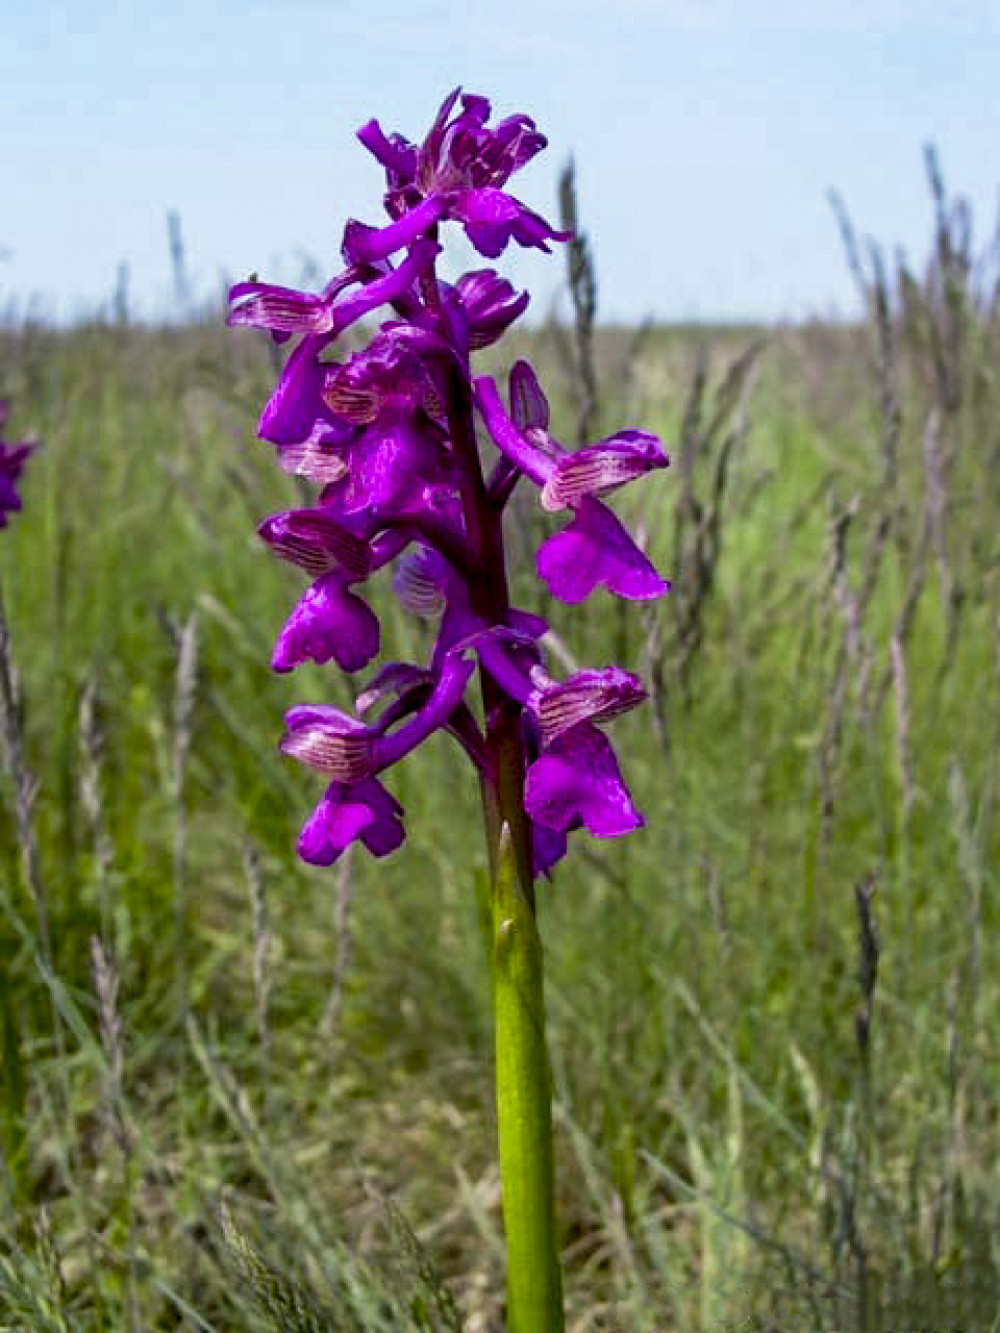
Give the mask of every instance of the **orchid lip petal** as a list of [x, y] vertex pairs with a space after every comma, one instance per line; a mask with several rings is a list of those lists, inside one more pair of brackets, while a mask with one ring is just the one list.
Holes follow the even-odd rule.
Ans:
[[379, 621], [363, 600], [347, 589], [348, 576], [338, 570], [323, 576], [310, 585], [280, 632], [273, 651], [271, 665], [276, 672], [286, 673], [309, 659], [321, 665], [333, 658], [345, 672], [361, 670], [378, 652], [380, 636]]
[[671, 584], [659, 576], [650, 561], [634, 542], [611, 510], [592, 497], [583, 497], [568, 527], [547, 540], [536, 553], [537, 572], [557, 598], [571, 604], [581, 602], [599, 585], [604, 584], [615, 594], [631, 600], [646, 600], [658, 597], [669, 591]]
[[611, 745], [598, 729], [585, 721], [561, 735], [528, 769], [525, 782], [525, 808], [530, 817], [549, 828], [567, 832], [579, 822], [595, 837], [616, 837], [643, 826], [644, 822], [623, 782]]
[[376, 779], [367, 779], [355, 784], [331, 783], [302, 830], [298, 846], [300, 856], [309, 863], [324, 866], [332, 865], [353, 841], [360, 840], [374, 856], [385, 856], [400, 846], [404, 839], [401, 806]]

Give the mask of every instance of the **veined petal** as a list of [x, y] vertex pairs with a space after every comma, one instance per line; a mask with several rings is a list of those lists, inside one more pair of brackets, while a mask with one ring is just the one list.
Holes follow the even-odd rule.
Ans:
[[556, 738], [581, 722], [604, 722], [637, 706], [648, 697], [640, 677], [616, 666], [602, 670], [582, 670], [561, 683], [549, 680], [542, 671], [532, 671], [532, 679], [535, 683], [526, 703], [536, 717], [542, 746], [547, 749]]
[[334, 321], [331, 304], [323, 297], [276, 285], [256, 282], [245, 282], [235, 285], [230, 291], [230, 300], [241, 300], [229, 312], [226, 321], [229, 326], [249, 326], [289, 335], [304, 333], [323, 334], [333, 329]]
[[327, 866], [333, 864], [351, 842], [360, 839], [372, 854], [379, 857], [387, 855], [401, 845], [405, 836], [402, 822], [403, 808], [376, 779], [367, 779], [355, 784], [331, 783], [302, 830], [298, 845], [301, 858], [312, 864]]
[[378, 619], [363, 600], [349, 591], [346, 585], [346, 575], [338, 570], [319, 579], [309, 587], [280, 632], [273, 651], [271, 665], [276, 672], [287, 672], [310, 659], [321, 665], [333, 658], [346, 672], [354, 672], [364, 667], [378, 652], [380, 632]]
[[378, 734], [363, 723], [334, 708], [325, 706], [299, 706], [288, 711], [285, 718], [286, 730], [279, 743], [279, 750], [331, 777], [335, 782], [353, 784], [370, 776], [375, 772], [374, 744]]
[[567, 507], [575, 507], [583, 497], [604, 494], [656, 469], [668, 467], [669, 460], [657, 436], [643, 431], [625, 430], [595, 445], [583, 447], [560, 458], [552, 474], [543, 486], [540, 499], [543, 508], [551, 512]]
[[383, 735], [382, 726], [370, 727], [335, 708], [320, 706], [294, 708], [285, 715], [286, 731], [278, 746], [282, 751], [319, 770], [339, 782], [355, 783], [389, 767], [415, 748], [435, 730], [446, 725], [461, 702], [465, 686], [475, 663], [456, 654], [446, 660], [427, 699], [415, 714], [393, 732]]
[[525, 786], [525, 808], [530, 817], [546, 827], [567, 831], [581, 822], [593, 836], [615, 837], [642, 826], [644, 822], [623, 782], [611, 745], [597, 728], [584, 721], [563, 734], [528, 768]]
[[536, 570], [552, 593], [562, 601], [572, 604], [582, 601], [601, 583], [618, 595], [633, 600], [645, 600], [657, 597], [669, 591], [670, 584], [659, 576], [651, 563], [635, 543], [610, 509], [591, 497], [584, 497], [568, 527], [547, 540], [537, 551]]
[[362, 578], [369, 572], [371, 560], [369, 544], [320, 509], [299, 509], [268, 517], [258, 528], [259, 535], [278, 556], [304, 569], [315, 577], [328, 573], [339, 567], [353, 578]]
[[533, 122], [527, 115], [517, 114], [498, 122], [490, 136], [490, 141], [480, 150], [471, 172], [475, 185], [503, 185], [512, 174], [526, 163], [547, 145], [547, 138], [537, 131]]
[[347, 475], [348, 469], [345, 453], [358, 432], [353, 428], [316, 420], [305, 439], [279, 442], [277, 446], [277, 462], [285, 472], [325, 485], [335, 482]]
[[395, 592], [401, 603], [414, 614], [427, 618], [436, 617], [444, 611], [447, 601], [446, 593], [448, 569], [446, 562], [434, 551], [423, 545], [401, 557], [396, 567], [393, 582]]

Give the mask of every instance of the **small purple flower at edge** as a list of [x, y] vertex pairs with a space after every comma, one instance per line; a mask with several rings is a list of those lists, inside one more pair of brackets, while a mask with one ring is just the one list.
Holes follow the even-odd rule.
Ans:
[[[511, 371], [506, 406], [492, 378], [472, 375], [471, 354], [496, 342], [527, 307], [528, 298], [490, 268], [474, 269], [450, 285], [436, 276], [439, 226], [455, 221], [481, 256], [494, 260], [512, 243], [548, 250], [548, 242], [568, 239], [505, 190], [509, 178], [547, 143], [528, 117], [516, 114], [491, 126], [488, 100], [456, 90], [448, 96], [420, 146], [369, 121], [358, 136], [385, 169], [387, 224], [377, 228], [349, 220], [342, 239], [346, 269], [317, 296], [255, 281], [234, 286], [229, 324], [265, 328], [277, 343], [297, 339], [261, 417], [260, 436], [275, 446], [279, 465], [322, 488], [312, 506], [273, 515], [259, 533], [274, 552], [313, 579], [277, 639], [271, 666], [285, 672], [309, 659], [355, 672], [375, 659], [381, 638], [377, 616], [354, 589], [382, 567], [394, 564], [396, 596], [410, 612], [438, 623], [428, 665], [386, 662], [356, 697], [357, 717], [324, 705], [290, 709], [280, 749], [325, 775], [330, 785], [302, 830], [298, 852], [308, 862], [329, 866], [355, 839], [381, 857], [403, 842], [403, 809], [380, 782], [381, 775], [438, 729], [456, 738], [487, 784], [496, 781], [501, 717], [516, 715], [533, 874], [548, 873], [565, 852], [567, 833], [582, 827], [596, 837], [616, 837], [643, 825], [600, 724], [640, 704], [647, 696], [639, 678], [618, 667], [578, 672], [562, 683], [549, 676], [540, 642], [548, 624], [509, 602], [502, 526], [505, 503], [522, 477], [537, 486], [543, 511], [569, 510], [569, 522], [537, 551], [537, 572], [558, 599], [577, 604], [599, 586], [630, 600], [659, 597], [670, 588], [600, 497], [669, 464], [657, 437], [631, 429], [573, 451], [549, 434], [549, 406], [530, 364], [520, 360]], [[338, 362], [327, 351], [342, 333], [381, 306], [391, 313], [364, 349]], [[477, 417], [500, 450], [500, 460], [485, 477], [477, 443]], [[478, 668], [485, 719], [480, 724], [464, 696]]]
[[[9, 514], [20, 510], [22, 506], [17, 490], [17, 484], [22, 474], [26, 460], [36, 446], [27, 442], [14, 443], [7, 442], [0, 438], [0, 528], [6, 527]], [[9, 403], [5, 400], [0, 399], [0, 436], [1, 438], [9, 416]]]

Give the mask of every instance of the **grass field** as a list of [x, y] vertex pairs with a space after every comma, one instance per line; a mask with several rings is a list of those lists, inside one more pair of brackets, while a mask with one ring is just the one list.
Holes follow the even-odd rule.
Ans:
[[[528, 558], [546, 524], [536, 505], [517, 506], [509, 540], [524, 570], [518, 603], [550, 614], [564, 658], [642, 670], [654, 699], [614, 727], [624, 773], [649, 825], [620, 844], [578, 840], [539, 900], [545, 946], [568, 1326], [576, 1331], [1000, 1328], [1000, 963], [997, 861], [1000, 782], [1000, 323], [994, 279], [967, 264], [959, 219], [942, 204], [927, 274], [879, 277], [863, 254], [871, 319], [861, 328], [599, 330], [595, 348], [602, 422], [660, 430], [675, 463], [620, 506], [676, 587], [665, 603], [541, 608]], [[0, 570], [18, 702], [5, 708], [8, 765], [0, 807], [0, 1024], [3, 1040], [0, 1327], [21, 1330], [503, 1330], [501, 1203], [492, 1114], [489, 991], [475, 884], [486, 874], [476, 790], [459, 754], [438, 736], [389, 780], [407, 812], [407, 843], [385, 862], [358, 855], [326, 873], [298, 862], [293, 843], [320, 785], [274, 751], [284, 708], [298, 701], [350, 702], [349, 682], [333, 667], [272, 676], [269, 649], [300, 584], [255, 538], [256, 522], [299, 497], [254, 431], [275, 368], [264, 339], [205, 323], [157, 330], [101, 322], [64, 332], [29, 325], [0, 331], [0, 374], [19, 429], [43, 440], [26, 476], [24, 510], [0, 537]], [[557, 404], [557, 434], [576, 438], [572, 332], [546, 329], [494, 349], [508, 362], [527, 341]], [[388, 657], [423, 658], [430, 630], [404, 617], [385, 584], [376, 595]]]

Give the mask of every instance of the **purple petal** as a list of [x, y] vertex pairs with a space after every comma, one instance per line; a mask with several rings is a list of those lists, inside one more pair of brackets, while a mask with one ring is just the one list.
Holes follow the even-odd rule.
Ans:
[[[544, 485], [556, 465], [549, 456], [521, 432], [506, 411], [494, 380], [488, 376], [479, 376], [474, 381], [474, 394], [477, 407], [490, 435], [504, 456], [521, 472], [539, 485]], [[518, 388], [528, 389], [523, 375]]]
[[416, 148], [397, 134], [387, 137], [382, 130], [377, 120], [372, 119], [357, 131], [357, 136], [362, 143], [376, 158], [385, 169], [392, 184], [398, 186], [413, 179], [416, 169]]
[[489, 136], [489, 141], [480, 150], [470, 172], [476, 185], [502, 185], [515, 172], [546, 146], [548, 140], [537, 131], [533, 121], [525, 115], [515, 115], [500, 121]]
[[404, 839], [401, 806], [376, 779], [367, 779], [350, 786], [335, 782], [330, 785], [302, 830], [298, 846], [300, 856], [307, 862], [318, 865], [332, 865], [349, 844], [359, 838], [371, 853], [378, 857], [385, 856], [400, 846]]
[[419, 176], [423, 177], [433, 173], [448, 118], [460, 94], [461, 90], [460, 86], [453, 89], [443, 101], [427, 134], [419, 150], [417, 171]]
[[529, 305], [530, 295], [526, 290], [517, 294], [510, 283], [489, 268], [468, 273], [459, 278], [456, 287], [466, 314], [469, 344], [472, 349], [478, 350], [494, 344]]
[[471, 243], [480, 253], [489, 258], [496, 258], [503, 253], [513, 234], [515, 226], [520, 218], [522, 206], [500, 189], [489, 187], [458, 192], [450, 211], [451, 215], [461, 222]]
[[411, 507], [423, 508], [427, 486], [448, 480], [447, 456], [438, 440], [426, 429], [419, 429], [407, 420], [376, 423], [358, 437], [349, 454], [349, 480], [343, 494], [344, 513], [368, 511], [374, 514], [399, 514]]
[[371, 263], [385, 258], [414, 243], [441, 219], [447, 209], [447, 198], [433, 196], [408, 212], [401, 219], [382, 228], [371, 227], [353, 219], [346, 224], [343, 240], [343, 250], [349, 264]]
[[615, 594], [633, 600], [644, 600], [657, 597], [669, 591], [670, 584], [661, 578], [609, 508], [586, 496], [568, 527], [547, 540], [537, 552], [536, 565], [538, 574], [557, 598], [571, 604], [581, 602], [600, 584], [605, 584]]
[[355, 709], [361, 715], [386, 699], [399, 697], [416, 686], [426, 684], [429, 678], [428, 672], [411, 664], [402, 662], [391, 662], [383, 666], [355, 698]]
[[431, 265], [442, 248], [433, 241], [421, 239], [412, 244], [407, 255], [396, 268], [381, 276], [372, 280], [360, 289], [337, 303], [334, 309], [333, 333], [339, 335], [359, 319], [373, 310], [408, 293], [422, 272]]
[[260, 437], [276, 444], [283, 445], [301, 442], [309, 438], [317, 424], [317, 418], [328, 418], [320, 396], [325, 381], [326, 371], [316, 358], [323, 345], [322, 338], [305, 338], [291, 354], [284, 366], [276, 386], [263, 410], [258, 427]]
[[323, 664], [333, 658], [344, 671], [353, 672], [363, 668], [377, 654], [379, 645], [379, 622], [366, 603], [347, 589], [344, 574], [337, 571], [321, 578], [310, 586], [280, 632], [273, 652], [271, 664], [275, 671], [286, 672], [308, 660]]
[[509, 376], [509, 395], [513, 422], [519, 430], [525, 431], [531, 428], [547, 430], [550, 417], [549, 405], [532, 366], [525, 360], [521, 359], [514, 363]]
[[528, 769], [525, 786], [525, 808], [530, 817], [547, 827], [567, 832], [578, 820], [596, 837], [615, 837], [642, 826], [645, 821], [635, 808], [630, 794], [623, 783], [611, 745], [599, 730], [587, 723], [581, 723], [558, 737], [553, 743]]
[[380, 737], [376, 744], [378, 770], [390, 766], [412, 750], [434, 731], [448, 723], [451, 715], [460, 705], [466, 684], [475, 666], [474, 662], [457, 655], [446, 657], [432, 692], [421, 709], [408, 721], [391, 733]]
[[22, 503], [16, 488], [26, 461], [35, 446], [28, 444], [7, 445], [0, 442], [0, 529], [7, 525], [7, 515], [22, 509]]

